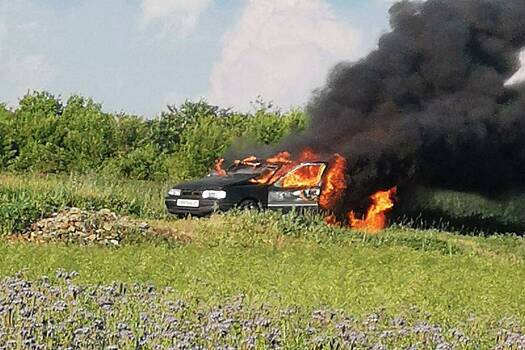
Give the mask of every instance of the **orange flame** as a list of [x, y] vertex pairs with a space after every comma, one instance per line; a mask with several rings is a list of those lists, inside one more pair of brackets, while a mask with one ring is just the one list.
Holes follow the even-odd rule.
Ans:
[[347, 187], [345, 176], [346, 168], [347, 164], [346, 159], [338, 154], [335, 154], [327, 171], [323, 185], [319, 202], [321, 207], [326, 210], [334, 210], [341, 200]]
[[340, 223], [337, 218], [335, 214], [331, 214], [326, 216], [325, 216], [324, 220], [326, 224], [333, 226], [340, 226]]
[[282, 180], [281, 186], [284, 188], [309, 188], [318, 186], [321, 182], [321, 177], [323, 174], [323, 168], [317, 165], [306, 165], [298, 169], [287, 174]]
[[275, 174], [275, 171], [267, 170], [266, 169], [263, 173], [256, 178], [250, 179], [249, 182], [253, 184], [268, 184]]
[[240, 164], [254, 167], [256, 167], [260, 164], [257, 161], [257, 157], [253, 156], [248, 156], [250, 157], [245, 158], [242, 160], [235, 160], [234, 163], [237, 166], [242, 165]]
[[303, 150], [299, 156], [298, 160], [299, 164], [301, 162], [317, 162], [321, 160], [321, 159], [320, 155], [315, 152], [311, 149], [309, 148], [307, 148]]
[[[322, 173], [324, 168], [316, 165], [306, 165], [297, 169], [293, 170], [297, 165], [307, 162], [319, 162], [322, 157], [311, 149], [306, 149], [294, 160], [289, 152], [281, 152], [265, 160], [266, 164], [281, 166], [275, 169], [264, 169], [262, 174], [249, 181], [254, 184], [269, 184], [279, 181], [281, 186], [285, 188], [312, 188], [322, 184], [319, 199], [319, 205], [326, 213], [325, 222], [332, 225], [342, 225], [335, 213], [342, 202], [347, 186], [346, 174], [347, 162], [345, 158], [338, 154], [334, 154], [328, 163], [327, 169]], [[372, 203], [363, 218], [357, 218], [354, 211], [348, 212], [347, 217], [349, 226], [369, 232], [377, 232], [385, 228], [387, 224], [387, 214], [393, 207], [397, 188], [395, 187], [387, 191], [379, 191], [370, 197]], [[241, 160], [235, 160], [234, 165], [244, 165], [256, 167], [262, 165], [256, 156], [251, 156]], [[221, 159], [216, 162], [215, 170], [219, 176], [227, 175], [222, 166], [225, 160]]]
[[267, 159], [266, 160], [267, 163], [270, 164], [288, 164], [292, 163], [291, 156], [289, 152], [280, 152], [274, 156]]
[[224, 158], [221, 158], [216, 161], [214, 166], [214, 170], [217, 176], [226, 176], [227, 174], [226, 170], [223, 168], [224, 162]]
[[394, 207], [394, 197], [397, 192], [397, 187], [394, 187], [389, 190], [377, 192], [370, 197], [372, 204], [368, 210], [364, 218], [360, 219], [356, 217], [353, 211], [348, 212], [348, 220], [351, 227], [364, 230], [368, 232], [377, 232], [384, 229], [387, 224], [387, 218], [386, 214]]
[[[280, 165], [280, 168], [275, 171], [266, 171], [257, 178], [250, 180], [251, 183], [258, 184], [269, 184], [272, 180], [276, 181], [294, 168], [294, 167], [302, 162], [309, 161], [313, 161], [312, 159], [319, 157], [314, 152], [309, 149], [305, 149], [300, 155], [297, 161], [293, 161], [290, 152], [281, 152], [265, 160], [267, 164]], [[304, 174], [304, 176], [299, 176], [294, 180], [292, 179], [285, 181], [284, 187], [300, 187], [305, 185], [300, 183], [304, 177], [313, 177], [312, 182], [315, 180], [315, 174]]]

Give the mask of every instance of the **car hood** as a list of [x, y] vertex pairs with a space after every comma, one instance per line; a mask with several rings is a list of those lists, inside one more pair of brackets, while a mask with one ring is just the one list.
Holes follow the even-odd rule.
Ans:
[[230, 186], [237, 185], [247, 184], [249, 180], [257, 176], [253, 174], [241, 174], [243, 175], [223, 176], [211, 176], [205, 177], [201, 179], [183, 183], [181, 183], [172, 187], [174, 188], [186, 190], [204, 190], [208, 189], [213, 190], [222, 189]]

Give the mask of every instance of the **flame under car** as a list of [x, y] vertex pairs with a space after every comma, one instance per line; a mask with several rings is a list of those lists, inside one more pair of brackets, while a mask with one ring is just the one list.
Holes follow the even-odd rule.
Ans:
[[179, 184], [170, 189], [165, 199], [166, 206], [170, 213], [180, 216], [206, 216], [215, 211], [226, 211], [234, 208], [249, 209], [276, 209], [284, 211], [320, 210], [319, 202], [323, 186], [324, 178], [328, 164], [324, 162], [304, 162], [291, 166], [250, 159], [250, 161], [238, 162], [233, 165], [226, 171], [215, 171], [208, 176], [198, 180]]

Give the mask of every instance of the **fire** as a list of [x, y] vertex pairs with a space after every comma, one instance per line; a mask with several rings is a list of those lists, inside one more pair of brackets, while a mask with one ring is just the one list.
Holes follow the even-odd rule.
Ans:
[[346, 168], [347, 164], [346, 159], [338, 154], [335, 154], [326, 174], [321, 193], [319, 203], [322, 208], [326, 210], [334, 210], [341, 200], [347, 187], [345, 176]]
[[256, 167], [261, 164], [258, 162], [257, 161], [257, 157], [253, 156], [250, 156], [242, 160], [235, 160], [234, 163], [237, 166], [242, 165], [240, 164], [249, 166]]
[[[340, 210], [343, 199], [348, 186], [346, 177], [347, 167], [347, 160], [339, 154], [334, 154], [328, 162], [321, 164], [322, 156], [311, 149], [305, 149], [295, 158], [288, 152], [281, 152], [263, 161], [252, 155], [242, 160], [236, 160], [233, 164], [257, 167], [264, 163], [271, 166], [264, 168], [259, 177], [249, 180], [254, 184], [278, 184], [284, 188], [300, 189], [314, 188], [320, 186], [319, 206], [326, 212], [325, 222], [331, 225], [342, 225], [336, 213]], [[386, 191], [379, 191], [369, 197], [372, 203], [363, 218], [357, 218], [354, 211], [350, 211], [346, 216], [349, 227], [364, 230], [368, 232], [377, 232], [385, 228], [387, 224], [387, 214], [394, 206], [394, 198], [398, 189], [394, 187]], [[223, 177], [227, 173], [223, 168], [224, 159], [219, 159], [215, 165], [215, 172]], [[317, 164], [307, 164], [294, 170], [298, 165], [309, 162]]]
[[[286, 188], [315, 187], [322, 183], [321, 193], [319, 203], [324, 210], [330, 211], [334, 211], [343, 198], [344, 193], [347, 187], [345, 175], [347, 164], [346, 159], [338, 154], [334, 154], [328, 164], [327, 170], [325, 171], [324, 180], [322, 178], [324, 169], [317, 166], [307, 166], [300, 168], [297, 172], [293, 172], [284, 177], [281, 185]], [[295, 162], [289, 152], [281, 152], [272, 157], [266, 159], [266, 163], [282, 166], [274, 173], [263, 174], [257, 178], [250, 181], [253, 183], [266, 184], [273, 180], [275, 181], [291, 171], [295, 167], [300, 164], [306, 162], [320, 162], [321, 156], [311, 149], [307, 148], [299, 154]], [[329, 221], [335, 223], [337, 220], [334, 215]]]
[[340, 223], [337, 218], [335, 214], [331, 214], [326, 216], [325, 216], [324, 220], [326, 224], [333, 226], [340, 226]]
[[[256, 184], [269, 184], [272, 180], [276, 179], [285, 174], [281, 172], [285, 168], [287, 172], [293, 167], [293, 163], [290, 153], [286, 152], [281, 152], [265, 160], [267, 164], [275, 165], [281, 167], [274, 170], [266, 169], [261, 175], [256, 178], [250, 180], [251, 183]], [[249, 157], [245, 159], [250, 159], [253, 157]]]
[[324, 169], [316, 165], [307, 165], [309, 166], [304, 166], [286, 175], [283, 179], [282, 184], [281, 184], [283, 188], [310, 188], [318, 186], [321, 182], [323, 173], [322, 170]]
[[269, 183], [272, 178], [274, 177], [275, 173], [275, 171], [267, 170], [265, 170], [261, 175], [256, 178], [250, 179], [250, 181], [249, 182], [253, 184], [265, 184]]
[[352, 210], [348, 214], [348, 221], [351, 227], [364, 230], [370, 232], [377, 232], [385, 228], [387, 224], [387, 218], [386, 214], [394, 207], [394, 197], [397, 192], [397, 187], [394, 187], [389, 190], [377, 192], [370, 197], [372, 203], [363, 219], [356, 218], [355, 214]]
[[224, 162], [224, 158], [221, 158], [215, 162], [214, 169], [215, 172], [217, 176], [226, 176], [227, 174], [226, 170], [223, 168]]
[[[309, 161], [313, 161], [312, 159], [319, 157], [311, 150], [306, 148], [300, 155], [297, 161], [292, 160], [292, 155], [288, 152], [281, 152], [265, 160], [267, 164], [279, 166], [279, 168], [274, 171], [266, 171], [257, 178], [250, 180], [251, 183], [258, 184], [268, 184], [279, 179], [290, 171], [296, 166], [302, 162]], [[285, 181], [284, 187], [299, 187], [308, 185], [308, 181], [315, 181], [315, 174], [299, 174], [296, 178]], [[307, 183], [303, 185], [302, 183], [304, 178], [308, 178]], [[252, 158], [250, 157], [246, 159]]]
[[298, 161], [301, 162], [317, 162], [321, 160], [321, 159], [320, 155], [315, 152], [311, 149], [309, 148], [304, 149], [299, 156]]
[[292, 163], [291, 157], [290, 153], [286, 152], [281, 152], [276, 155], [265, 160], [269, 164], [288, 164]]

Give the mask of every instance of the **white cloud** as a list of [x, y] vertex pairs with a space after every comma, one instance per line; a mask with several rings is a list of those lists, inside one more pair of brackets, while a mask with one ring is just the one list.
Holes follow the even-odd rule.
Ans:
[[250, 108], [250, 102], [260, 96], [265, 100], [270, 100], [282, 107], [305, 104], [313, 89], [322, 85], [330, 68], [340, 60], [354, 60], [363, 53], [360, 49], [360, 36], [358, 32], [337, 18], [332, 7], [325, 0], [249, 0], [239, 21], [232, 30], [223, 37], [224, 45], [220, 59], [214, 66], [211, 76], [209, 98], [212, 103], [246, 109]]
[[142, 13], [141, 26], [143, 30], [152, 25], [159, 25], [161, 29], [161, 35], [174, 34], [184, 36], [190, 34], [195, 28], [200, 16], [211, 4], [214, 0], [142, 0]]

